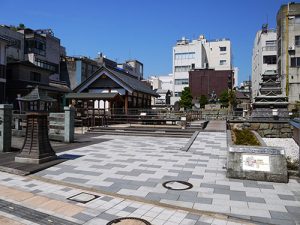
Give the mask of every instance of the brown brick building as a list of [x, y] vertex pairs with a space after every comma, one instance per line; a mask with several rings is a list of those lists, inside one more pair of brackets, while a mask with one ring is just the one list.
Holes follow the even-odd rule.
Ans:
[[233, 72], [232, 70], [219, 70], [217, 71], [213, 69], [194, 69], [196, 70], [189, 71], [189, 84], [193, 98], [198, 98], [202, 95], [204, 95], [208, 97], [213, 92], [214, 90], [218, 98], [219, 97], [221, 93], [229, 88], [233, 89], [232, 88], [234, 83]]

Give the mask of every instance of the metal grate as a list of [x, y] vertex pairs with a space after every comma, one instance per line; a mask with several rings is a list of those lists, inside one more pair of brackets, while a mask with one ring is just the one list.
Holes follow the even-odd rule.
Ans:
[[100, 197], [100, 196], [95, 195], [88, 193], [87, 193], [84, 192], [80, 193], [66, 199], [73, 201], [85, 204]]

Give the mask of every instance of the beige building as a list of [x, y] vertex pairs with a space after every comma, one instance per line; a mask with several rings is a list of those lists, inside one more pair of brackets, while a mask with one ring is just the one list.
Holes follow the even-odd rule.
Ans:
[[300, 3], [290, 3], [285, 5], [282, 5], [277, 14], [277, 34], [278, 58], [277, 63], [279, 76], [280, 76], [283, 89], [283, 94], [288, 96], [288, 100], [291, 106], [300, 100]]

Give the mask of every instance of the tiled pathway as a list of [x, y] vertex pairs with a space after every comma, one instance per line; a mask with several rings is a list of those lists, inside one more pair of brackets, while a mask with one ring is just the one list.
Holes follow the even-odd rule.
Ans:
[[[225, 175], [226, 150], [226, 132], [201, 132], [188, 152], [183, 152], [179, 150], [189, 139], [161, 138], [148, 137], [104, 136], [98, 137], [112, 140], [66, 152], [70, 154], [82, 155], [83, 156], [63, 163], [36, 174], [39, 176], [68, 183], [94, 188], [98, 190], [125, 196], [132, 196], [160, 203], [164, 203], [196, 210], [201, 210], [226, 214], [261, 222], [280, 224], [291, 224], [300, 223], [300, 185], [296, 180], [292, 180], [287, 184], [248, 181], [227, 179]], [[177, 191], [165, 189], [161, 184], [169, 180], [178, 180], [187, 181], [193, 184], [193, 188], [185, 191]]]
[[[213, 214], [197, 213], [193, 213], [177, 209], [168, 208], [155, 205], [102, 194], [84, 189], [84, 190], [72, 187], [49, 183], [27, 177], [23, 177], [0, 172], [0, 224], [10, 225], [23, 225], [21, 224], [34, 225], [38, 224], [69, 225], [83, 224], [90, 225], [105, 225], [111, 220], [122, 217], [133, 217], [142, 218], [148, 221], [153, 225], [193, 225], [224, 224], [231, 225], [250, 224], [242, 221], [231, 219], [227, 217]], [[70, 198], [83, 192], [97, 197], [86, 203], [81, 203], [69, 200]]]

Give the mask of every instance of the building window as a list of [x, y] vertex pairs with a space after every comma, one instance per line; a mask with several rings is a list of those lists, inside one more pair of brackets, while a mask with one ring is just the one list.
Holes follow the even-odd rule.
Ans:
[[186, 59], [194, 59], [195, 57], [195, 52], [186, 52], [184, 53], [175, 53], [175, 60]]
[[34, 64], [39, 67], [41, 67], [45, 69], [47, 69], [53, 72], [58, 72], [58, 65], [56, 64], [50, 63], [46, 61], [41, 60], [37, 58], [35, 58], [35, 62]]
[[266, 41], [266, 46], [275, 46], [276, 44], [276, 40], [270, 40]]
[[220, 47], [220, 50], [221, 52], [226, 51], [226, 47]]
[[175, 92], [175, 97], [181, 97], [181, 92]]
[[276, 64], [277, 59], [276, 55], [269, 55], [267, 56], [263, 56], [263, 63], [266, 64]]
[[175, 79], [175, 85], [188, 85], [189, 84], [189, 80], [187, 79]]
[[220, 60], [220, 65], [226, 65], [226, 60]]
[[31, 72], [30, 76], [30, 80], [36, 82], [40, 82], [41, 80], [41, 74], [36, 72]]
[[295, 16], [295, 24], [300, 24], [300, 16]]
[[191, 68], [191, 66], [175, 66], [175, 72], [186, 72], [190, 70]]
[[295, 36], [295, 44], [296, 46], [300, 46], [300, 36]]
[[300, 67], [300, 57], [292, 57], [291, 60], [291, 67]]

